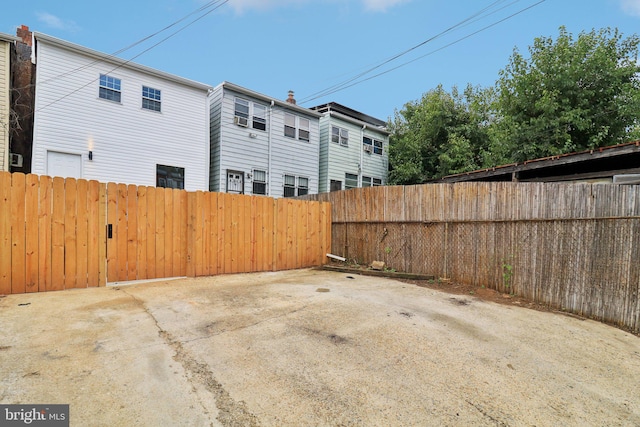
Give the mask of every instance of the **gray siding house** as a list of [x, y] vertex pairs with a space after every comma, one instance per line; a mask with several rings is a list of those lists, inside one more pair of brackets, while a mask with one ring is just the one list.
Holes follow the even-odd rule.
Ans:
[[319, 120], [322, 114], [296, 105], [291, 92], [287, 101], [281, 101], [228, 82], [224, 82], [214, 88], [210, 96], [210, 132], [211, 149], [209, 190], [214, 191], [244, 194], [267, 195], [273, 197], [290, 197], [317, 193], [319, 182], [318, 170], [319, 158]]
[[311, 108], [322, 114], [320, 125], [319, 192], [339, 191], [353, 188], [383, 185], [387, 184], [389, 135], [385, 122], [336, 103], [329, 103]]

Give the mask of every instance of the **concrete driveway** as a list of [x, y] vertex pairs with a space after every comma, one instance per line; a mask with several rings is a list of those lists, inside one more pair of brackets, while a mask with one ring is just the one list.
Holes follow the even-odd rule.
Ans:
[[274, 273], [245, 274], [37, 294], [0, 297], [0, 403], [70, 403], [71, 426], [348, 426], [437, 425], [640, 426], [640, 338], [594, 321], [484, 302], [473, 297], [448, 294], [392, 280], [308, 269]]

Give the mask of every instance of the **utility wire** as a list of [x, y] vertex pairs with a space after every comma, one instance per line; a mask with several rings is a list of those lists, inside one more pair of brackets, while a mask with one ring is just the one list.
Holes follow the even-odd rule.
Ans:
[[[380, 64], [345, 81], [313, 94], [300, 100], [301, 104], [307, 103], [311, 101], [343, 90], [383, 75], [407, 65], [460, 42], [516, 16], [546, 1], [547, 0], [541, 0], [536, 3], [520, 10], [498, 21], [497, 21], [440, 48], [426, 54], [387, 70], [369, 77], [362, 79], [365, 75], [418, 48], [440, 37], [453, 29], [467, 25], [470, 23], [469, 21], [475, 18], [480, 19], [485, 18], [476, 18], [481, 14], [499, 3], [499, 1], [493, 3], [489, 6], [457, 24], [419, 44], [396, 55], [389, 60], [386, 60]], [[501, 10], [518, 2], [517, 0], [501, 8]], [[485, 17], [490, 15], [498, 11], [494, 11]]]

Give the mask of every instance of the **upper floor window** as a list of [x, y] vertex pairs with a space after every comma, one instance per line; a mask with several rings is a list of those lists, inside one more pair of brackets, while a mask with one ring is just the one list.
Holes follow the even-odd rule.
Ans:
[[267, 108], [266, 106], [254, 103], [242, 98], [235, 98], [234, 123], [243, 127], [248, 127], [250, 126], [255, 129], [265, 131], [267, 126], [267, 122], [266, 118], [267, 114]]
[[291, 138], [295, 138], [296, 136], [296, 116], [295, 116], [291, 114], [285, 113], [284, 135]]
[[348, 130], [346, 129], [335, 126], [332, 126], [332, 130], [331, 139], [332, 142], [338, 143], [343, 146], [348, 146], [348, 137], [349, 139]]
[[310, 141], [310, 120], [302, 117], [299, 117], [289, 113], [285, 113], [284, 135], [291, 138], [296, 138], [303, 141]]
[[299, 118], [299, 136], [298, 136], [300, 140], [309, 141], [310, 139], [310, 123], [309, 119]]
[[116, 102], [121, 102], [121, 80], [104, 74], [100, 74], [100, 78], [99, 97], [105, 99]]
[[373, 139], [368, 137], [363, 137], [363, 148], [366, 152], [375, 154], [382, 155], [383, 151], [383, 142], [378, 140]]
[[253, 123], [252, 128], [260, 130], [266, 130], [266, 113], [267, 109], [265, 106], [258, 104], [253, 104]]
[[161, 112], [161, 91], [157, 89], [154, 89], [143, 85], [142, 90], [142, 108], [154, 111]]

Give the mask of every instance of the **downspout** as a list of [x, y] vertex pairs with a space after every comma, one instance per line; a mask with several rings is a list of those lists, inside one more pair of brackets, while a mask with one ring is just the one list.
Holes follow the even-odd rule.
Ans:
[[359, 181], [358, 185], [361, 189], [362, 185], [363, 169], [364, 151], [363, 147], [364, 139], [364, 132], [367, 126], [368, 125], [364, 124], [361, 130], [360, 143], [359, 145], [360, 149], [360, 159], [358, 175], [358, 181]]
[[268, 181], [267, 186], [268, 184], [267, 196], [271, 196], [272, 192], [272, 175], [271, 171], [272, 163], [272, 124], [273, 108], [275, 104], [275, 100], [271, 100], [269, 111], [269, 120], [268, 143], [268, 166], [267, 171], [268, 177]]

